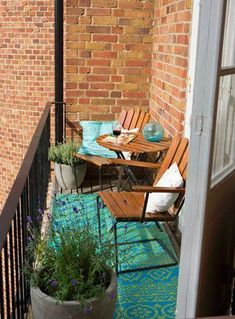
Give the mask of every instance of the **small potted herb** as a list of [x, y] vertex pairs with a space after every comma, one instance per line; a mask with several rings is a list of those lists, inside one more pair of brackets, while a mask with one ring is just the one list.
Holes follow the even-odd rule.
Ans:
[[31, 291], [32, 312], [34, 319], [53, 319], [57, 318], [64, 319], [69, 318], [112, 319], [115, 310], [117, 289], [117, 280], [115, 272], [112, 270], [113, 258], [113, 247], [108, 243], [102, 244], [98, 238], [92, 233], [91, 228], [88, 223], [79, 226], [73, 223], [69, 226], [50, 226], [47, 231], [47, 235], [41, 236], [40, 233], [34, 225], [31, 217], [27, 217], [28, 243], [26, 250], [27, 259], [24, 272], [30, 283]]
[[55, 163], [55, 172], [56, 178], [59, 184], [62, 189], [77, 189], [82, 183], [86, 173], [87, 166], [86, 162], [75, 156], [78, 151], [81, 145], [73, 141], [69, 141], [64, 143], [59, 143], [50, 147], [48, 156], [49, 160]]

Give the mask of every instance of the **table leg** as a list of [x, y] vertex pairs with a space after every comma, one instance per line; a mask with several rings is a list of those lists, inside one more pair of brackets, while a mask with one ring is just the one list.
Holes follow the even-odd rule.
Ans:
[[[132, 170], [132, 167], [131, 167], [127, 165], [123, 165], [122, 168], [123, 171], [119, 173], [119, 182], [118, 191], [121, 191], [128, 181], [129, 183], [130, 179], [134, 185], [138, 183], [138, 181]], [[122, 175], [124, 170], [127, 175], [127, 178], [122, 185], [120, 185], [121, 183]], [[116, 151], [118, 158], [125, 159], [125, 157], [121, 151]]]

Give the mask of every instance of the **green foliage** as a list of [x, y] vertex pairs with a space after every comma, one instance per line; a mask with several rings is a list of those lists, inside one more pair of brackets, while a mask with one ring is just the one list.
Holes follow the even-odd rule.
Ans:
[[52, 145], [49, 150], [48, 158], [49, 160], [54, 162], [73, 166], [78, 165], [84, 163], [82, 160], [74, 156], [75, 153], [77, 153], [80, 147], [80, 143], [76, 143], [73, 141], [69, 141], [64, 143], [59, 143], [56, 145]]
[[93, 235], [88, 224], [82, 227], [78, 226], [71, 228], [51, 229], [49, 235], [42, 237], [31, 223], [33, 222], [28, 222], [29, 240], [27, 247], [27, 254], [28, 258], [24, 272], [33, 287], [39, 287], [43, 292], [59, 301], [75, 300], [80, 302], [83, 307], [88, 306], [87, 299], [102, 296], [110, 283], [110, 270], [113, 264], [114, 254], [113, 247], [109, 244], [101, 244], [99, 240]]

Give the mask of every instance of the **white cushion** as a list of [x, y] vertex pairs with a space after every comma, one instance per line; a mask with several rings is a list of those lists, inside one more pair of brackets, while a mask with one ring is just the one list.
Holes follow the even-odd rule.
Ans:
[[[151, 213], [161, 212], [166, 211], [173, 205], [179, 195], [179, 193], [150, 193], [148, 200], [146, 211], [146, 212]], [[176, 163], [174, 163], [165, 172], [159, 180], [154, 186], [165, 187], [182, 187], [183, 185], [183, 179], [179, 171], [178, 167]]]

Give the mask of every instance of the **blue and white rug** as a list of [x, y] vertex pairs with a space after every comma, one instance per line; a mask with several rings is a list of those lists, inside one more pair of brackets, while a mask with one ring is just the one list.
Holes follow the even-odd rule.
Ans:
[[[175, 311], [177, 294], [178, 266], [126, 273], [118, 275], [118, 299], [115, 316], [116, 319], [166, 319], [175, 318]], [[119, 242], [125, 241], [133, 243], [128, 245], [123, 245], [119, 247], [120, 263], [120, 270], [171, 263], [171, 259], [159, 243], [155, 240], [145, 243], [139, 243], [139, 240], [152, 239], [160, 239], [172, 252], [173, 250], [167, 234], [163, 231], [159, 230], [154, 223], [140, 224], [142, 223], [120, 223], [118, 226], [118, 238]], [[97, 205], [96, 202], [97, 194], [71, 194], [67, 195], [59, 194], [54, 198], [53, 211], [53, 223], [56, 227], [67, 226], [76, 226], [76, 224], [89, 223], [93, 230], [98, 235]], [[101, 210], [102, 237], [111, 236], [109, 231], [112, 227], [114, 221], [108, 209], [104, 206]]]

